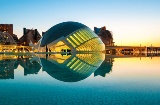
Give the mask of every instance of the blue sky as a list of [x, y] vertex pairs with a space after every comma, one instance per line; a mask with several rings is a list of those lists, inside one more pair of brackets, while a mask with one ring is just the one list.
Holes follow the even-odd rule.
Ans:
[[14, 33], [18, 35], [18, 37], [22, 36], [24, 26], [25, 27], [31, 29], [31, 28], [36, 29], [41, 33], [42, 31], [46, 31], [52, 26], [61, 22], [68, 21], [76, 21], [85, 24], [93, 30], [94, 26], [101, 27], [106, 26], [108, 30], [112, 31], [114, 38], [115, 43], [118, 45], [141, 45], [139, 44], [146, 45], [151, 45], [160, 46], [160, 28], [159, 30], [160, 24], [160, 0], [0, 0], [0, 14], [1, 12], [0, 19], [0, 23], [5, 24], [14, 24]]

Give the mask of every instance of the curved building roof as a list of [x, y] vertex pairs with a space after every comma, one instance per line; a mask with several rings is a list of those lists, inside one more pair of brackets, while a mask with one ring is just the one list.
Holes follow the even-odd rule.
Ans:
[[0, 44], [15, 44], [15, 42], [12, 36], [8, 33], [4, 32], [0, 32]]
[[44, 34], [42, 39], [41, 44], [40, 46], [43, 47], [46, 45], [47, 45], [57, 39], [63, 36], [65, 37], [71, 33], [81, 28], [86, 27], [88, 27], [83, 24], [76, 22], [62, 22], [64, 23], [60, 23], [52, 27]]

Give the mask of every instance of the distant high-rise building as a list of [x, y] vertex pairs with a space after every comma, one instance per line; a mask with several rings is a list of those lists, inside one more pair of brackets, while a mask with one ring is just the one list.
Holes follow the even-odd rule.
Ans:
[[37, 30], [38, 29], [32, 30], [34, 29], [29, 29], [23, 28], [23, 35], [19, 40], [19, 44], [21, 45], [28, 46], [30, 42], [30, 41], [34, 44], [38, 42], [40, 40], [41, 36]]
[[94, 31], [101, 39], [103, 43], [107, 46], [114, 46], [113, 37], [112, 33], [108, 30], [107, 31], [105, 26], [100, 28], [94, 27]]

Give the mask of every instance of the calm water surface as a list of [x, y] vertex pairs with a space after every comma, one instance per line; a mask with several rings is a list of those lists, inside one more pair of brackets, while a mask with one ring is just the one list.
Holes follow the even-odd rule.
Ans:
[[23, 56], [1, 55], [0, 58], [0, 105], [33, 105], [52, 105], [56, 104], [61, 105], [74, 105], [89, 104], [98, 105], [102, 104], [106, 105], [113, 104], [143, 105], [158, 105], [160, 98], [160, 57], [131, 57], [127, 58], [123, 57], [118, 57], [114, 58], [103, 54], [81, 54], [67, 55], [55, 54], [48, 56], [44, 55], [30, 56]]

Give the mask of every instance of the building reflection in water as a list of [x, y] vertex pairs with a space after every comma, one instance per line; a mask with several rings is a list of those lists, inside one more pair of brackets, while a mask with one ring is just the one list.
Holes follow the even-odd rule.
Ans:
[[[105, 56], [105, 54], [101, 53], [78, 54], [70, 54], [67, 53], [63, 54], [57, 54], [45, 55], [45, 54], [33, 56], [27, 56], [7, 55], [0, 55], [0, 79], [14, 79], [14, 69], [17, 69], [19, 65], [24, 68], [24, 76], [26, 76], [29, 74], [38, 74], [42, 66], [42, 70], [46, 72], [52, 77], [58, 80], [66, 82], [76, 82], [84, 79], [91, 75], [93, 72], [95, 77], [98, 76], [100, 76], [105, 77], [108, 72], [109, 74], [112, 70], [113, 62], [114, 62], [114, 58], [126, 58], [126, 56], [122, 56], [116, 55]], [[159, 55], [155, 55], [151, 54], [153, 55], [146, 55], [148, 56], [143, 55], [139, 55], [139, 57], [151, 57], [151, 60], [154, 56], [158, 57], [157, 56], [159, 57]], [[134, 57], [133, 55], [130, 57]]]
[[54, 54], [47, 57], [47, 60], [44, 55], [40, 57], [40, 61], [42, 65], [43, 69], [43, 71], [46, 71], [49, 75], [58, 80], [66, 82], [76, 82], [84, 79], [91, 75], [94, 71], [98, 69], [101, 64], [104, 60], [105, 56], [105, 54], [99, 53], [93, 53], [89, 54], [78, 54], [68, 55]]
[[3, 59], [5, 60], [0, 60], [0, 79], [14, 79], [14, 70], [16, 67], [15, 62], [16, 64], [16, 60], [12, 59]]
[[18, 60], [18, 64], [20, 64], [24, 69], [24, 76], [28, 75], [29, 74], [38, 74], [39, 70], [40, 72], [41, 66], [38, 62], [34, 61], [30, 62], [29, 58], [19, 58]]
[[114, 62], [114, 58], [107, 58], [107, 56], [99, 68], [94, 72], [94, 76], [96, 76], [101, 75], [99, 76], [105, 77], [108, 72], [109, 74], [112, 70], [113, 62]]
[[19, 65], [24, 68], [24, 76], [28, 75], [29, 74], [37, 74], [40, 70], [42, 66], [42, 70], [47, 72], [50, 76], [58, 80], [66, 82], [76, 82], [84, 79], [91, 75], [91, 74], [97, 70], [104, 60], [105, 58], [105, 54], [101, 53], [91, 53], [89, 54], [59, 54], [45, 55], [39, 55], [34, 57], [16, 56], [6, 56], [1, 58], [0, 63], [0, 78], [3, 79], [14, 79], [14, 69], [18, 69], [17, 68]]
[[0, 58], [0, 79], [14, 79], [14, 69], [17, 69], [20, 64], [24, 69], [24, 75], [31, 74], [37, 74], [41, 68], [40, 64], [38, 62], [34, 61], [35, 62], [30, 62], [29, 57], [18, 56], [14, 55], [16, 56], [10, 55], [1, 55]]
[[[100, 76], [105, 77], [108, 72], [109, 74], [112, 70], [113, 62], [114, 62], [114, 58], [125, 58], [126, 56], [113, 55], [107, 56], [105, 58], [105, 54], [101, 53], [78, 54], [73, 54], [65, 53], [63, 54], [57, 54], [45, 55], [45, 54], [33, 56], [29, 55], [24, 56], [10, 55], [1, 55], [0, 53], [0, 79], [14, 79], [14, 69], [17, 69], [19, 65], [20, 66], [24, 68], [24, 76], [26, 76], [29, 74], [38, 74], [38, 73], [41, 69], [46, 72], [52, 77], [58, 80], [66, 82], [76, 82], [84, 79], [91, 75], [93, 72], [95, 77], [98, 76]], [[158, 57], [157, 56], [159, 57], [159, 55], [146, 55], [148, 56], [142, 55], [137, 55], [140, 57], [151, 57], [151, 60], [154, 56]], [[133, 55], [130, 57], [134, 57]], [[127, 57], [129, 57], [128, 54]]]

